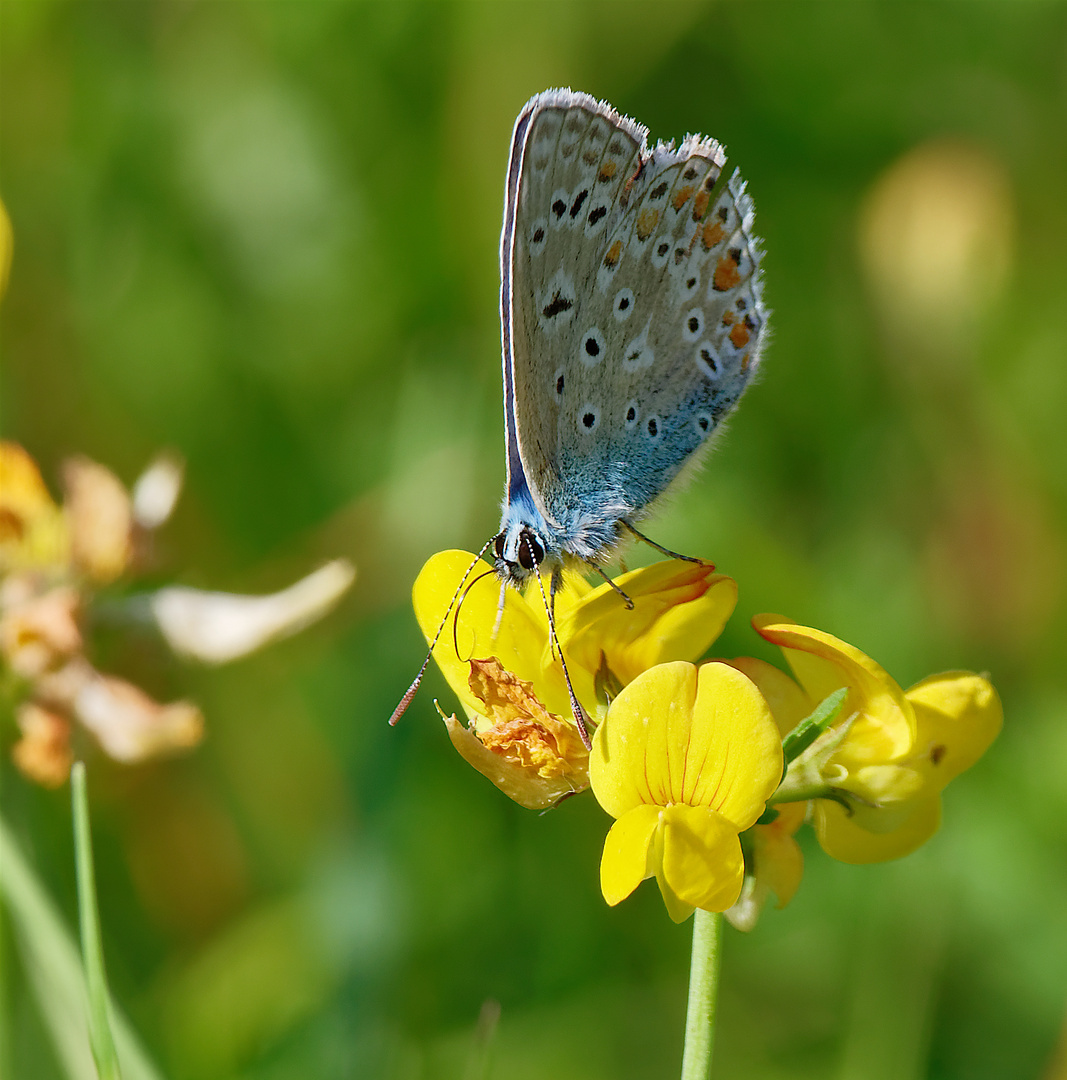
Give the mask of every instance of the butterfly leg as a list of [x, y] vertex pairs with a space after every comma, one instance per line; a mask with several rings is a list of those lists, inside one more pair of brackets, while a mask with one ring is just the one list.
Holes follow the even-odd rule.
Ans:
[[668, 549], [654, 541], [640, 532], [631, 524], [624, 520], [619, 522], [631, 533], [637, 538], [660, 552], [668, 557], [697, 564], [706, 565], [706, 560], [699, 558], [685, 555]]
[[573, 687], [561, 645], [556, 634], [554, 612], [554, 599], [556, 590], [562, 582], [562, 572], [554, 568], [550, 584], [551, 602], [545, 592], [540, 566], [536, 567], [536, 575], [548, 618], [550, 643], [553, 647], [553, 654], [558, 656], [568, 691], [574, 719], [583, 743], [588, 750], [592, 745], [588, 730], [587, 722], [588, 718], [575, 693]]
[[507, 584], [505, 581], [501, 581], [500, 591], [497, 610], [493, 628], [491, 640], [495, 642], [498, 636], [504, 613], [505, 599]]
[[634, 602], [611, 578], [603, 569], [598, 566], [594, 565], [593, 568], [597, 574], [602, 577], [621, 598], [624, 602], [628, 610], [633, 610], [634, 606]]

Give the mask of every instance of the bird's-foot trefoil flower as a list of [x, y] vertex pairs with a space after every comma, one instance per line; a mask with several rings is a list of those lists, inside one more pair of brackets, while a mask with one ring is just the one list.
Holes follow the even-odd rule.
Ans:
[[782, 649], [796, 679], [795, 683], [768, 665], [748, 664], [745, 669], [774, 707], [792, 719], [843, 687], [848, 692], [838, 721], [793, 763], [773, 800], [776, 804], [814, 798], [813, 821], [820, 846], [833, 857], [848, 863], [877, 862], [904, 856], [923, 844], [939, 828], [942, 791], [949, 781], [975, 763], [993, 741], [1002, 725], [1002, 708], [996, 691], [985, 676], [955, 670], [926, 678], [905, 692], [881, 667], [858, 649], [820, 630], [802, 626], [780, 616], [762, 614], [752, 622], [759, 634]]
[[[588, 755], [574, 723], [567, 688], [557, 650], [563, 650], [576, 696], [594, 725], [602, 720], [614, 696], [644, 670], [667, 660], [698, 658], [717, 637], [736, 602], [736, 584], [707, 564], [671, 560], [624, 574], [595, 588], [578, 575], [567, 573], [555, 599], [556, 642], [552, 642], [545, 604], [536, 583], [523, 595], [510, 587], [502, 591], [500, 581], [481, 564], [470, 577], [462, 600], [432, 653], [467, 716], [470, 726], [442, 712], [450, 738], [460, 753], [512, 799], [529, 808], [541, 809], [589, 786]], [[416, 616], [428, 642], [434, 639], [451, 599], [476, 556], [455, 550], [436, 554], [425, 565], [412, 590]], [[628, 608], [619, 590], [634, 604]]]
[[755, 685], [737, 669], [715, 662], [698, 667], [683, 661], [659, 665], [638, 676], [613, 702], [595, 736], [590, 763], [590, 778], [596, 799], [616, 820], [606, 838], [601, 865], [601, 886], [606, 901], [613, 906], [631, 894], [642, 880], [655, 876], [671, 919], [681, 922], [697, 908], [713, 912], [725, 911], [738, 900], [745, 874], [740, 834], [756, 823], [782, 775], [782, 742], [771, 712]]

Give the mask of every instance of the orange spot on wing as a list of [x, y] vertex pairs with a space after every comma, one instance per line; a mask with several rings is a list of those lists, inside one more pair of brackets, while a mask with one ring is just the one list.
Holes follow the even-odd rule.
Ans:
[[750, 338], [750, 333], [746, 325], [742, 322], [737, 322], [730, 332], [729, 337], [734, 346], [739, 349], [745, 346], [748, 342]]
[[742, 358], [741, 363], [741, 371], [746, 372], [750, 365], [750, 354], [746, 353]]
[[702, 237], [702, 242], [705, 250], [709, 250], [722, 241], [724, 235], [724, 231], [719, 221], [708, 222], [704, 227]]
[[729, 253], [719, 258], [713, 278], [713, 288], [717, 291], [726, 291], [742, 282], [737, 263]]
[[648, 208], [641, 212], [638, 216], [636, 224], [636, 230], [638, 239], [642, 241], [647, 240], [655, 228], [659, 218], [659, 210]]
[[613, 267], [618, 263], [622, 249], [622, 240], [616, 240], [611, 246], [605, 256], [604, 261], [604, 265], [608, 267]]
[[723, 314], [722, 323], [725, 326], [732, 326], [736, 321], [736, 317], [733, 311], [728, 310]]
[[710, 193], [706, 191], [701, 191], [695, 199], [692, 214], [692, 220], [697, 221], [702, 220], [707, 211]]
[[676, 211], [680, 211], [682, 207], [688, 200], [692, 194], [693, 190], [693, 185], [688, 185], [679, 189], [674, 195], [672, 199], [672, 205]]
[[598, 175], [599, 182], [606, 182], [612, 179], [615, 175], [617, 171], [617, 162], [608, 160], [604, 163], [600, 169]]

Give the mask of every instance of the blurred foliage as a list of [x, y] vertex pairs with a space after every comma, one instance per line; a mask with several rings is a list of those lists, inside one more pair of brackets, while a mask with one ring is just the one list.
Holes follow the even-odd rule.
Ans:
[[[718, 1065], [723, 1076], [862, 1080], [1052, 1078], [1067, 989], [1067, 686], [1064, 551], [1067, 544], [1067, 210], [1067, 6], [1050, 3], [403, 3], [6, 0], [0, 10], [0, 186], [14, 226], [15, 255], [4, 313], [2, 431], [27, 446], [50, 479], [71, 452], [108, 462], [127, 483], [162, 444], [187, 456], [187, 495], [161, 542], [185, 583], [249, 591], [280, 588], [314, 558], [350, 555], [361, 577], [343, 609], [302, 637], [225, 670], [181, 671], [146, 643], [98, 639], [105, 663], [160, 696], [192, 696], [205, 707], [207, 741], [190, 757], [133, 769], [90, 760], [102, 925], [112, 991], [171, 1078], [460, 1077], [486, 1000], [502, 1004], [491, 1075], [512, 1079], [670, 1076], [678, 1069], [689, 932], [668, 922], [651, 887], [610, 912], [599, 896], [596, 867], [607, 818], [588, 797], [540, 817], [512, 805], [454, 754], [431, 701], [445, 686], [435, 673], [397, 730], [384, 723], [424, 654], [408, 595], [421, 560], [445, 546], [479, 546], [495, 528], [501, 477], [497, 247], [504, 167], [513, 117], [532, 92], [567, 84], [606, 98], [665, 138], [700, 130], [722, 139], [756, 199], [774, 333], [764, 370], [706, 469], [655, 521], [661, 543], [708, 556], [740, 582], [740, 606], [717, 649], [773, 657], [746, 626], [753, 612], [776, 609], [856, 643], [906, 685], [932, 670], [989, 670], [1005, 701], [1006, 729], [987, 757], [947, 793], [943, 831], [925, 850], [895, 865], [845, 868], [812, 849], [798, 898], [745, 937], [728, 931]], [[73, 925], [75, 905], [67, 794], [32, 788], [6, 760], [15, 727], [4, 719], [3, 803], [23, 847]], [[49, 1080], [60, 1072], [2, 923], [2, 1075]]]

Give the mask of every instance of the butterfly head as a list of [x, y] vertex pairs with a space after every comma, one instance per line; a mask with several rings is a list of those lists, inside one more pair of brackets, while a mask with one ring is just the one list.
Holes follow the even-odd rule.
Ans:
[[501, 579], [516, 587], [521, 587], [545, 560], [545, 542], [528, 524], [513, 521], [493, 539], [494, 566]]

